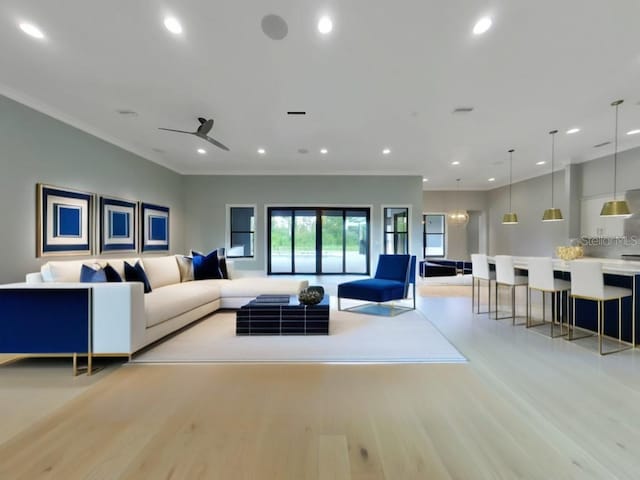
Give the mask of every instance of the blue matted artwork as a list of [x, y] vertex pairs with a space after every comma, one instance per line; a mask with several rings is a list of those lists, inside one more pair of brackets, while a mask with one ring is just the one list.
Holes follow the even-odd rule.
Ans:
[[77, 191], [38, 183], [36, 187], [37, 195], [37, 256], [64, 255], [80, 255], [92, 253], [93, 239], [93, 209], [94, 195], [90, 193]]
[[141, 203], [140, 223], [141, 237], [141, 251], [168, 251], [170, 234], [169, 208], [146, 203]]
[[137, 237], [136, 233], [137, 219], [137, 202], [102, 196], [100, 198], [99, 226], [100, 246], [100, 252], [137, 252]]

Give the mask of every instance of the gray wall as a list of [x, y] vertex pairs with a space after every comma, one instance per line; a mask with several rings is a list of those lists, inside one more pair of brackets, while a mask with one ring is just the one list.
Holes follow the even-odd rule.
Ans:
[[170, 246], [172, 251], [184, 251], [183, 194], [182, 177], [178, 174], [0, 95], [0, 244], [0, 283], [23, 281], [25, 273], [39, 270], [40, 264], [53, 257], [36, 259], [36, 186], [38, 182], [90, 192], [149, 202], [170, 207], [171, 231]]
[[489, 192], [483, 191], [423, 191], [423, 213], [450, 213], [457, 208], [467, 210], [470, 216], [470, 220], [466, 227], [452, 225], [447, 216], [446, 237], [446, 258], [461, 260], [469, 260], [471, 253], [487, 253], [488, 223], [487, 197]]
[[266, 227], [265, 218], [267, 206], [334, 206], [371, 207], [371, 258], [375, 269], [377, 255], [382, 251], [382, 206], [410, 206], [410, 252], [421, 257], [422, 178], [418, 176], [185, 176], [185, 200], [188, 207], [186, 219], [186, 245], [197, 250], [207, 251], [226, 244], [226, 206], [230, 204], [256, 205], [256, 235], [254, 259], [238, 259], [235, 267], [242, 270], [266, 270]]
[[[519, 224], [515, 225], [502, 225], [502, 215], [508, 211], [509, 205], [509, 187], [505, 186], [488, 192], [489, 216], [489, 251], [490, 255], [501, 254], [509, 254], [521, 256], [553, 256], [557, 245], [566, 245], [568, 241], [568, 222], [541, 222], [543, 211], [551, 206], [551, 178], [549, 174], [520, 182], [514, 183], [512, 187], [512, 211], [518, 214]], [[564, 172], [555, 172], [554, 190], [556, 207], [561, 209], [566, 220], [568, 209], [568, 199], [565, 193]]]

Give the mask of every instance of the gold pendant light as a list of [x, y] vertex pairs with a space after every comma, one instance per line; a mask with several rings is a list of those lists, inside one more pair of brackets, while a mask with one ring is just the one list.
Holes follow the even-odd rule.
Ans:
[[460, 178], [456, 179], [457, 184], [456, 203], [456, 210], [449, 214], [449, 223], [455, 226], [465, 226], [469, 220], [469, 216], [466, 210], [459, 209], [459, 198]]
[[512, 212], [512, 160], [514, 149], [509, 149], [510, 159], [510, 166], [509, 171], [510, 169], [509, 182], [509, 212], [504, 214], [503, 217], [502, 224], [518, 224], [518, 218], [516, 213]]
[[560, 209], [554, 207], [554, 163], [555, 141], [555, 136], [558, 132], [558, 130], [553, 130], [548, 133], [551, 135], [552, 141], [551, 166], [552, 166], [551, 183], [551, 208], [545, 209], [542, 220], [544, 222], [560, 221], [564, 220]]
[[618, 113], [619, 107], [623, 102], [623, 100], [618, 100], [611, 103], [611, 106], [615, 106], [615, 127], [614, 150], [614, 166], [613, 181], [614, 185], [613, 194], [613, 201], [608, 201], [604, 203], [599, 216], [618, 217], [629, 216], [631, 213], [628, 205], [625, 200], [616, 200], [617, 161], [618, 128]]

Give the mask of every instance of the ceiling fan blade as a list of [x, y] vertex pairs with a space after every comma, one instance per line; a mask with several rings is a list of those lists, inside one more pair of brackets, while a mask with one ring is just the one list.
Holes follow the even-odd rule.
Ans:
[[207, 141], [226, 151], [230, 151], [230, 149], [221, 143], [214, 139], [210, 137], [206, 136], [207, 137], [204, 137]]
[[189, 134], [194, 135], [196, 134], [193, 132], [180, 130], [165, 128], [160, 127], [159, 129], [162, 130], [174, 132]]

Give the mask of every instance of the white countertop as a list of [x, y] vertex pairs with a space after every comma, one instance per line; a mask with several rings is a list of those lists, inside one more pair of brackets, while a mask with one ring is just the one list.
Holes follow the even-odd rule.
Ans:
[[[627, 260], [607, 258], [585, 257], [570, 261], [566, 261], [559, 259], [553, 259], [554, 270], [570, 272], [570, 262], [598, 262], [602, 263], [604, 273], [623, 275], [631, 275], [640, 274], [640, 261]], [[524, 269], [528, 269], [528, 257], [520, 256], [514, 256], [514, 264], [515, 268]], [[493, 257], [488, 257], [489, 261], [493, 263]]]

